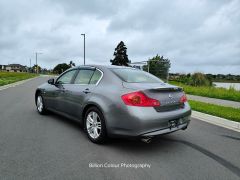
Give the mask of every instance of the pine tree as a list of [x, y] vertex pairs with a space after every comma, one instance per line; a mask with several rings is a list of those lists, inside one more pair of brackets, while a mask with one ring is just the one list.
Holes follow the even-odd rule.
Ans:
[[115, 51], [113, 55], [114, 55], [114, 59], [109, 61], [112, 63], [112, 65], [123, 66], [130, 66], [128, 65], [131, 61], [128, 58], [127, 52], [127, 48], [122, 40], [117, 46], [115, 49]]

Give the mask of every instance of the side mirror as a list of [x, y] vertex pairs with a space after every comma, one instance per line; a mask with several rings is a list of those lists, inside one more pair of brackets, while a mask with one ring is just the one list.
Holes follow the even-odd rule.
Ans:
[[47, 81], [47, 82], [52, 85], [54, 85], [54, 79], [52, 78]]

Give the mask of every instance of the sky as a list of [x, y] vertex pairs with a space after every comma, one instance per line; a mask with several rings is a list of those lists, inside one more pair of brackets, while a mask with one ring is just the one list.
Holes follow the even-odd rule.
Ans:
[[171, 63], [170, 73], [189, 73], [198, 72], [218, 74], [240, 74], [240, 0], [173, 0], [169, 1], [163, 0], [50, 0], [0, 0], [0, 64], [5, 64], [18, 63], [29, 66], [31, 58], [32, 66], [35, 62], [35, 52], [42, 52], [38, 57], [38, 63], [41, 67], [52, 68], [57, 64], [72, 61], [79, 65], [83, 65], [83, 40], [82, 33], [86, 33], [86, 60], [87, 64], [102, 64], [109, 65], [110, 61], [113, 57], [114, 49], [121, 40], [126, 44], [129, 59], [133, 62], [145, 61], [158, 54], [170, 59]]

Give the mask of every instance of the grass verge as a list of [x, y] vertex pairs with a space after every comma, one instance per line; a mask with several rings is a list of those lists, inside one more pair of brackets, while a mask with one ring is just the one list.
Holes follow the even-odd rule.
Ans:
[[188, 85], [186, 85], [182, 83], [174, 81], [171, 81], [168, 83], [173, 84], [184, 88], [184, 91], [188, 94], [196, 95], [201, 96], [215, 98], [229, 100], [240, 102], [240, 91], [238, 91], [232, 88], [228, 89], [223, 88], [209, 87], [202, 86], [200, 87], [196, 87]]
[[31, 78], [38, 76], [39, 75], [28, 73], [12, 72], [0, 72], [0, 86], [1, 86], [13, 83], [19, 81]]
[[197, 101], [191, 100], [189, 100], [189, 102], [191, 106], [192, 110], [198, 111], [201, 112], [212, 115], [220, 117], [234, 121], [239, 122], [240, 122], [240, 109], [237, 108], [227, 107], [211, 104]]

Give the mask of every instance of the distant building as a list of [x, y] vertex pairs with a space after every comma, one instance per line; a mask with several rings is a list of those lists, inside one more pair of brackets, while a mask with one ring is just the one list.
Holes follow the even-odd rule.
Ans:
[[6, 65], [0, 65], [0, 71], [2, 71], [6, 70]]
[[8, 64], [10, 65], [6, 65], [5, 70], [9, 72], [27, 72], [27, 67], [19, 64]]

